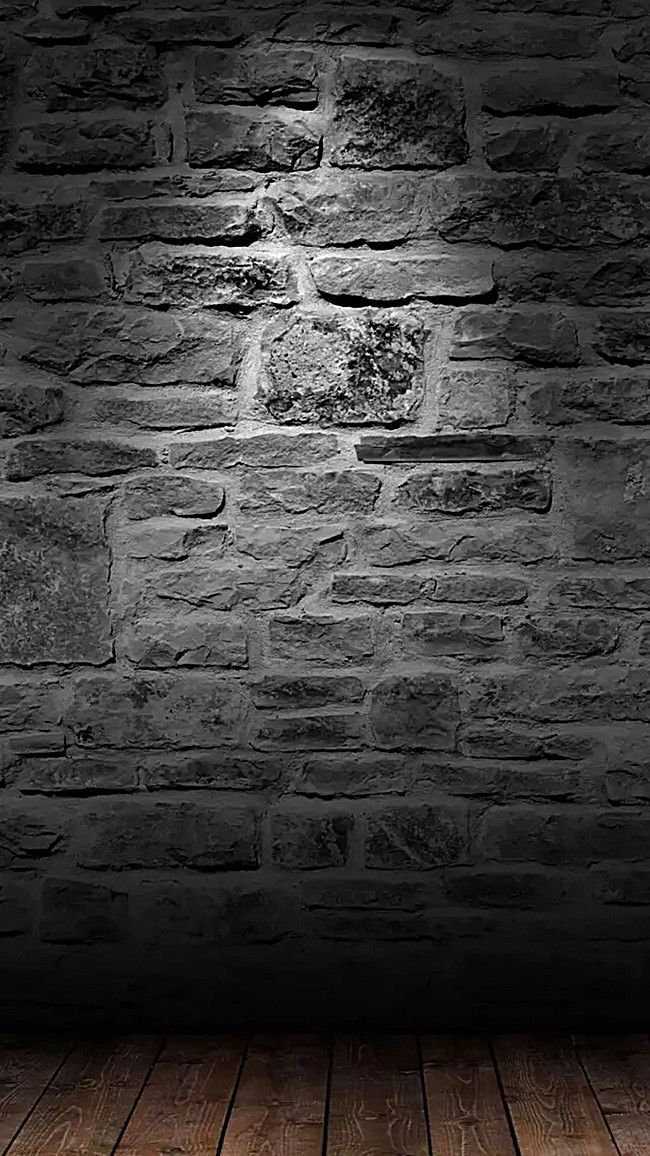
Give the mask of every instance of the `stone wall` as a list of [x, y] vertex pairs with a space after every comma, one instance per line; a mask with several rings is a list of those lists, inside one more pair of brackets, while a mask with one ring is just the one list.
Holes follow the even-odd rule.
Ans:
[[650, 392], [649, 31], [646, 0], [402, 0], [401, 4], [194, 0], [2, 0], [0, 302], [1, 543], [0, 716], [2, 723], [0, 946], [3, 1020], [220, 1025], [252, 1019], [269, 1024], [518, 1022], [634, 1018], [648, 1010], [650, 907]]

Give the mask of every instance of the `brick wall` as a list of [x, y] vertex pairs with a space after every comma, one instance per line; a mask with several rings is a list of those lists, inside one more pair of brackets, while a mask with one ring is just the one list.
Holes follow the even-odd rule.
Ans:
[[0, 926], [3, 1019], [222, 1024], [257, 1017], [268, 1023], [517, 1021], [635, 1017], [646, 1012], [650, 919], [650, 458], [649, 311], [650, 31], [645, 0], [402, 0], [402, 4], [198, 0], [3, 0], [0, 315], [2, 464]]

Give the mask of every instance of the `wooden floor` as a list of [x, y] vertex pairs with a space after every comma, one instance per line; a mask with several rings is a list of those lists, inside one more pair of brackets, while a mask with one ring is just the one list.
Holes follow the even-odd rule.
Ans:
[[402, 1156], [650, 1156], [650, 1035], [551, 1037], [504, 1035], [489, 1039], [430, 1035], [312, 1036], [223, 1036], [131, 1036], [80, 1040], [4, 1037], [0, 1039], [0, 1153], [16, 1156]]

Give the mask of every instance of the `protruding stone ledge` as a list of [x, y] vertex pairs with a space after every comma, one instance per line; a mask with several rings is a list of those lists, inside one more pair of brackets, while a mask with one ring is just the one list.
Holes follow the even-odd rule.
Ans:
[[408, 462], [437, 461], [495, 461], [527, 459], [545, 454], [549, 447], [549, 439], [543, 438], [496, 434], [480, 435], [441, 435], [393, 437], [366, 437], [355, 448], [359, 461], [386, 464]]

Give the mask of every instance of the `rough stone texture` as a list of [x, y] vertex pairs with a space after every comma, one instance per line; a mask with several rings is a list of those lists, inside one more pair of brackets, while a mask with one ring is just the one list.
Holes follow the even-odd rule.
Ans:
[[308, 49], [273, 48], [263, 53], [235, 51], [202, 50], [197, 53], [194, 85], [197, 99], [204, 103], [212, 102], [248, 105], [282, 105], [300, 108], [311, 108], [317, 105], [319, 97], [318, 75], [313, 52]]
[[78, 499], [71, 503], [55, 498], [20, 498], [4, 495], [0, 507], [2, 530], [0, 601], [2, 624], [0, 635], [1, 662], [30, 666], [41, 663], [61, 663], [67, 665], [83, 663], [101, 664], [110, 661], [113, 652], [108, 604], [109, 553], [104, 526], [104, 505], [95, 499]]
[[83, 384], [135, 383], [145, 385], [233, 383], [240, 360], [239, 332], [231, 321], [210, 316], [158, 313], [135, 309], [67, 307], [19, 314], [16, 326], [16, 351], [24, 360], [41, 368]]
[[17, 144], [17, 166], [26, 170], [59, 172], [110, 169], [137, 169], [144, 165], [152, 165], [169, 160], [170, 149], [167, 131], [157, 133], [154, 122], [107, 121], [93, 119], [72, 124], [68, 121], [47, 121], [21, 130]]
[[342, 319], [334, 315], [295, 318], [270, 331], [265, 339], [265, 366], [268, 382], [261, 392], [260, 401], [274, 418], [285, 421], [336, 424], [393, 423], [414, 417], [423, 392], [423, 334], [417, 327], [368, 313], [360, 319]]
[[118, 104], [136, 108], [160, 105], [165, 98], [166, 90], [155, 52], [150, 49], [125, 46], [95, 48], [86, 46], [68, 49], [63, 53], [53, 53], [48, 49], [41, 49], [33, 54], [26, 68], [24, 81], [27, 99], [30, 103], [50, 113], [111, 108]]
[[468, 145], [464, 130], [464, 101], [461, 83], [428, 66], [386, 57], [376, 60], [344, 55], [337, 68], [331, 162], [340, 167], [381, 168], [422, 168], [444, 169], [463, 162], [467, 158]]
[[0, 861], [1, 1011], [6, 1030], [256, 1030], [380, 1023], [398, 1030], [524, 1030], [643, 1022], [648, 1012], [647, 958], [650, 702], [650, 194], [650, 50], [646, 0], [404, 0], [399, 5], [321, 0], [160, 0], [6, 0], [0, 6], [0, 472]]
[[319, 160], [320, 137], [307, 121], [294, 118], [288, 119], [277, 114], [254, 115], [247, 112], [201, 111], [188, 115], [188, 155], [190, 163], [195, 166], [218, 166], [251, 169], [263, 172], [305, 170], [317, 168]]
[[360, 304], [368, 302], [408, 302], [417, 298], [438, 300], [475, 299], [489, 295], [493, 290], [492, 258], [469, 250], [459, 255], [452, 249], [441, 249], [425, 254], [413, 254], [406, 250], [398, 254], [390, 254], [383, 257], [376, 255], [323, 255], [310, 259], [310, 270], [318, 289], [323, 296], [336, 300], [356, 299]]
[[251, 307], [260, 304], [284, 306], [293, 304], [299, 299], [295, 275], [286, 259], [257, 253], [253, 256], [233, 254], [230, 250], [219, 253], [210, 248], [172, 248], [154, 244], [145, 246], [133, 255], [125, 280], [125, 299], [131, 302], [152, 306], [191, 305]]

